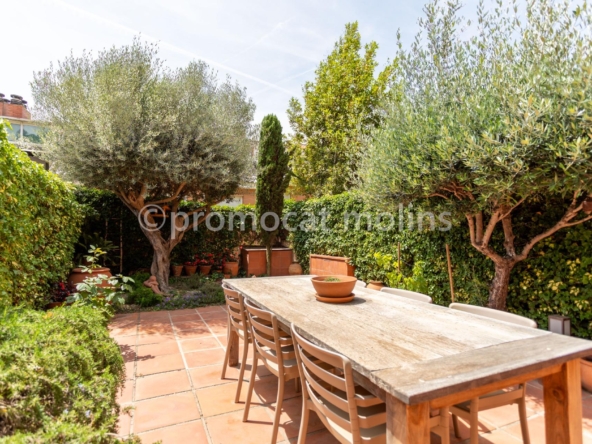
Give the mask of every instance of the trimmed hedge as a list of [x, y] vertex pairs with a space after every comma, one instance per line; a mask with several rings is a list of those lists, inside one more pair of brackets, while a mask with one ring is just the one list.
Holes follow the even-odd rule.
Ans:
[[87, 307], [65, 307], [43, 312], [20, 308], [5, 307], [0, 313], [0, 407], [0, 436], [9, 436], [2, 442], [88, 442], [105, 443], [115, 441], [106, 434], [114, 431], [119, 411], [116, 401], [116, 394], [124, 378], [124, 366], [119, 347], [109, 336], [106, 318], [97, 310]]
[[17, 305], [40, 306], [46, 302], [50, 287], [54, 283], [65, 277], [72, 265], [71, 260], [75, 242], [78, 238], [83, 217], [80, 207], [74, 198], [71, 187], [54, 174], [46, 171], [41, 165], [30, 160], [26, 154], [8, 142], [4, 126], [0, 120], [0, 305]]
[[[292, 234], [293, 246], [304, 270], [308, 272], [308, 257], [311, 253], [350, 257], [358, 277], [363, 280], [375, 279], [384, 280], [386, 272], [378, 266], [374, 253], [397, 255], [398, 244], [400, 242], [404, 276], [412, 276], [414, 263], [424, 262], [419, 278], [427, 282], [428, 290], [435, 303], [447, 305], [451, 302], [445, 248], [448, 243], [451, 251], [456, 301], [485, 306], [488, 296], [488, 289], [494, 273], [493, 264], [470, 245], [467, 228], [464, 222], [455, 223], [450, 231], [398, 231], [398, 227], [384, 231], [378, 229], [344, 230], [344, 212], [368, 213], [374, 218], [380, 212], [367, 206], [356, 196], [347, 193], [292, 204], [289, 209], [300, 214], [289, 219], [292, 226], [307, 225], [311, 217], [305, 212], [314, 213], [317, 229], [309, 231], [298, 230]], [[554, 313], [569, 316], [572, 322], [572, 330], [575, 335], [587, 338], [592, 337], [592, 242], [592, 224], [589, 223], [558, 232], [555, 236], [537, 245], [528, 259], [513, 270], [508, 299], [509, 311], [532, 318], [543, 328], [547, 328], [547, 316]], [[538, 232], [560, 217], [563, 202], [541, 202], [520, 210], [515, 217], [517, 239], [527, 232]], [[540, 205], [547, 207], [548, 220], [536, 219]], [[320, 229], [321, 213], [324, 209], [329, 215], [326, 219], [327, 230]], [[494, 246], [500, 250], [502, 241], [498, 232], [494, 238]], [[549, 208], [555, 208], [556, 214], [549, 214]], [[361, 219], [364, 228], [366, 219]], [[409, 215], [405, 212], [405, 221]]]

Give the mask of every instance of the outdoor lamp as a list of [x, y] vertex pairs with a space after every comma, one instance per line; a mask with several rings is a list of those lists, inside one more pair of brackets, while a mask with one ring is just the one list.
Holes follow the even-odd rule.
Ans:
[[570, 336], [571, 334], [570, 324], [570, 320], [568, 317], [560, 315], [549, 315], [548, 320], [548, 330], [554, 333]]

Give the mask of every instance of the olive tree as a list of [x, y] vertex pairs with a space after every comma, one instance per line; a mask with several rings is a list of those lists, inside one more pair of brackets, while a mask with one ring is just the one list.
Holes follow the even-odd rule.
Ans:
[[[489, 307], [505, 310], [510, 274], [517, 263], [526, 259], [536, 244], [560, 230], [592, 219], [592, 169], [592, 57], [591, 12], [588, 5], [572, 6], [568, 1], [532, 0], [521, 10], [516, 4], [506, 5], [498, 1], [494, 9], [488, 11], [482, 3], [478, 6], [476, 27], [461, 18], [457, 1], [447, 2], [444, 6], [435, 1], [425, 6], [425, 18], [420, 21], [422, 30], [408, 50], [399, 45], [398, 62], [388, 100], [384, 104], [384, 124], [368, 139], [366, 155], [360, 168], [365, 196], [381, 205], [426, 198], [439, 208], [451, 210], [468, 221], [468, 238], [475, 249], [493, 261], [495, 274], [490, 286]], [[512, 217], [518, 207], [526, 202], [550, 196], [563, 196], [567, 203], [562, 216], [543, 232], [532, 232], [525, 239], [516, 239]], [[497, 250], [492, 244], [492, 237], [499, 229], [503, 236], [503, 246]]]
[[[157, 57], [157, 48], [135, 40], [132, 45], [100, 51], [95, 58], [89, 52], [77, 57], [71, 55], [56, 65], [35, 74], [32, 86], [38, 113], [47, 123], [49, 130], [44, 140], [44, 151], [55, 169], [66, 178], [86, 186], [113, 191], [138, 218], [142, 229], [154, 249], [154, 255], [151, 271], [164, 291], [169, 290], [168, 279], [171, 250], [182, 240], [184, 232], [202, 222], [207, 216], [212, 205], [230, 196], [238, 186], [241, 176], [249, 161], [251, 124], [254, 108], [244, 89], [229, 81], [219, 82], [214, 72], [204, 62], [191, 62], [187, 67], [174, 70], [166, 69]], [[186, 198], [200, 202], [202, 206], [186, 216], [178, 211], [181, 200]]]

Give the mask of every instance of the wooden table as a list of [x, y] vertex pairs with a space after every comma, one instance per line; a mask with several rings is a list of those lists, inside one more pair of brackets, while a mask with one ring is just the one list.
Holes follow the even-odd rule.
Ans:
[[[346, 356], [351, 360], [358, 382], [383, 400], [387, 406], [387, 443], [429, 443], [429, 409], [452, 405], [505, 387], [539, 378], [543, 380], [547, 444], [569, 443], [582, 444], [582, 408], [579, 358], [592, 354], [592, 342], [510, 324], [434, 305], [418, 302], [360, 287], [355, 288], [356, 299], [348, 304], [325, 304], [315, 300], [315, 292], [308, 276], [234, 279], [223, 281], [255, 304], [276, 314], [285, 330], [292, 322], [302, 335], [318, 345]], [[229, 340], [233, 362], [238, 362], [238, 337]]]

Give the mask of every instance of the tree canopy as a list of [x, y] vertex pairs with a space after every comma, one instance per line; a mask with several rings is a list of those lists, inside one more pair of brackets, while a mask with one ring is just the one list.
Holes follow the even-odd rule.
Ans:
[[[248, 164], [251, 147], [251, 123], [255, 108], [244, 89], [229, 80], [219, 82], [215, 73], [204, 62], [191, 62], [187, 67], [174, 70], [167, 69], [157, 57], [157, 48], [135, 39], [132, 45], [100, 51], [95, 58], [90, 52], [78, 57], [73, 55], [41, 72], [36, 73], [32, 85], [34, 98], [41, 118], [47, 121], [49, 130], [44, 140], [44, 153], [58, 172], [68, 179], [92, 187], [114, 191], [135, 214], [144, 215], [144, 206], [151, 204], [166, 205], [175, 212], [182, 198], [189, 197], [204, 203], [206, 213], [210, 205], [230, 196], [237, 187]], [[183, 221], [174, 218], [170, 237], [160, 231], [143, 230], [155, 249], [153, 271], [162, 287], [168, 287], [168, 266], [170, 251], [181, 240], [185, 227]], [[149, 213], [147, 219], [155, 222]]]
[[290, 100], [288, 115], [294, 135], [289, 142], [292, 168], [298, 188], [307, 195], [338, 194], [350, 188], [354, 182], [360, 156], [361, 138], [380, 123], [381, 117], [378, 106], [380, 98], [387, 88], [393, 66], [389, 65], [375, 78], [377, 43], [371, 42], [365, 45], [363, 54], [360, 34], [358, 30], [358, 22], [346, 24], [345, 33], [335, 45], [333, 52], [319, 65], [314, 82], [306, 82], [303, 88], [304, 104], [294, 98]]
[[282, 134], [282, 127], [276, 115], [271, 114], [264, 117], [261, 126], [258, 159], [258, 169], [256, 189], [256, 208], [257, 218], [260, 222], [264, 214], [270, 212], [278, 216], [274, 221], [271, 217], [264, 219], [265, 227], [260, 225], [259, 233], [262, 240], [267, 249], [267, 274], [271, 276], [271, 250], [279, 229], [269, 230], [264, 229], [272, 227], [282, 216], [284, 204], [284, 194], [290, 182], [291, 176], [288, 164], [289, 156], [285, 149]]
[[[461, 19], [459, 2], [431, 2], [425, 8], [425, 17], [420, 23], [422, 30], [408, 51], [400, 44], [392, 87], [384, 104], [385, 122], [371, 134], [360, 170], [363, 190], [367, 198], [383, 207], [414, 199], [431, 198], [440, 208], [450, 210], [467, 218], [471, 244], [495, 263], [496, 273], [490, 292], [489, 306], [504, 309], [510, 271], [516, 263], [526, 258], [535, 244], [560, 229], [588, 220], [592, 176], [590, 168], [592, 157], [592, 63], [590, 26], [592, 15], [588, 5], [573, 6], [567, 1], [536, 0], [528, 2], [525, 11], [518, 11], [516, 4], [506, 5], [500, 1], [491, 11], [479, 4], [476, 26]], [[516, 240], [512, 228], [512, 214], [519, 204], [553, 194], [568, 198], [564, 216], [552, 227], [527, 239]], [[504, 235], [504, 248], [500, 253], [491, 246], [492, 235], [500, 224]]]

